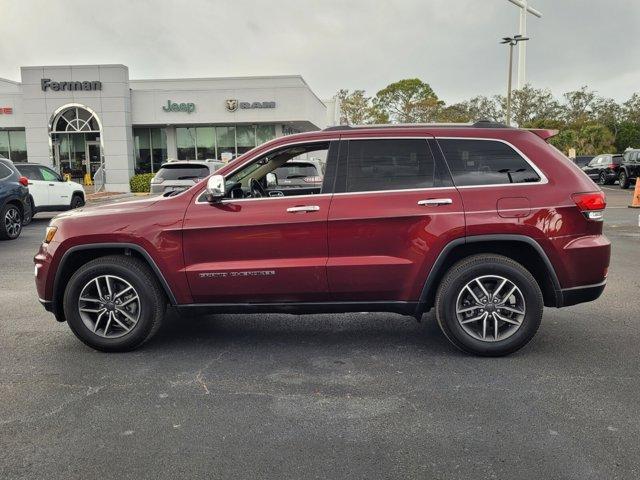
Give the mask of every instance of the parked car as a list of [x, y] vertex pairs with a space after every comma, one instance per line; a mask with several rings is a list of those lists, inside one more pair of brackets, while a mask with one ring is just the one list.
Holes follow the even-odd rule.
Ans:
[[592, 156], [578, 156], [573, 159], [574, 163], [580, 167], [583, 167], [589, 164], [594, 157]]
[[636, 179], [640, 176], [640, 149], [630, 149], [625, 151], [623, 155], [622, 162], [619, 169], [619, 175], [618, 177], [620, 188], [625, 189], [629, 188], [629, 186], [635, 186]]
[[268, 179], [267, 184], [270, 196], [287, 195], [300, 195], [306, 193], [319, 193], [323, 182], [324, 168], [323, 162], [319, 159], [296, 159], [287, 161], [284, 165], [277, 168]]
[[172, 161], [162, 164], [160, 168], [152, 179], [150, 189], [153, 194], [181, 191], [191, 187], [224, 165], [221, 161], [207, 160], [205, 161]]
[[[445, 336], [458, 348], [479, 355], [495, 356], [513, 353], [532, 339], [540, 324], [544, 307], [565, 307], [598, 299], [606, 285], [611, 243], [602, 233], [605, 194], [572, 162], [546, 141], [555, 131], [514, 129], [482, 122], [470, 126], [435, 126], [337, 127], [279, 138], [261, 145], [185, 191], [175, 194], [66, 212], [52, 219], [35, 260], [37, 293], [43, 305], [60, 321], [66, 321], [79, 340], [102, 351], [128, 350], [140, 346], [158, 330], [168, 303], [178, 312], [303, 313], [363, 311], [397, 312], [420, 319], [431, 307]], [[273, 197], [266, 177], [302, 154], [311, 157], [327, 156], [327, 164], [322, 185], [317, 192]]]
[[12, 161], [0, 156], [0, 240], [10, 240], [18, 238], [22, 230], [23, 221], [30, 216], [30, 211], [28, 205], [28, 182], [27, 178], [23, 177], [15, 167]]
[[585, 166], [581, 169], [593, 180], [596, 181], [601, 185], [607, 185], [614, 184], [618, 178], [620, 166], [622, 159], [622, 155], [616, 154], [603, 154], [595, 157]]
[[64, 181], [62, 177], [56, 172], [50, 168], [36, 163], [15, 163], [15, 167], [28, 179], [29, 193], [28, 200], [28, 204], [33, 216], [39, 212], [58, 211], [63, 211], [71, 209], [79, 208], [85, 205], [85, 194], [83, 186], [78, 183], [70, 181]]

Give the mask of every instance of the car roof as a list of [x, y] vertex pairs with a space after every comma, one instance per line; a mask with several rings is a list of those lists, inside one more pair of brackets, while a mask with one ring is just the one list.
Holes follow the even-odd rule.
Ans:
[[180, 161], [172, 161], [161, 164], [161, 168], [171, 165], [184, 166], [196, 165], [199, 166], [208, 166], [211, 162], [201, 161], [197, 160], [191, 161], [187, 160], [184, 160]]

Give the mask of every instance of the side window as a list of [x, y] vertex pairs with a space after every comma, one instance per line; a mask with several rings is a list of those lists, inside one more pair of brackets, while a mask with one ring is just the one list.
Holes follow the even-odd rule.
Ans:
[[59, 177], [56, 173], [49, 169], [44, 167], [40, 167], [40, 171], [43, 179], [45, 181], [60, 181]]
[[433, 187], [436, 176], [436, 169], [434, 159], [426, 139], [378, 139], [374, 140], [348, 140], [346, 192], [379, 191], [424, 188]]
[[19, 167], [20, 174], [24, 176], [31, 180], [42, 180], [42, 176], [40, 174], [39, 168], [34, 165], [23, 165]]
[[437, 139], [440, 145], [453, 177], [456, 186], [468, 186], [539, 182], [540, 177], [526, 160], [511, 147], [503, 142], [490, 140], [456, 139]]
[[4, 179], [12, 175], [13, 171], [8, 167], [2, 163], [0, 163], [0, 179]]

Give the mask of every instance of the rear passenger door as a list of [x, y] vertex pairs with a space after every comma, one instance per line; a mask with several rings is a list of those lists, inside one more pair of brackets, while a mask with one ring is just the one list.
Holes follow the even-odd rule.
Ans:
[[28, 178], [28, 188], [35, 207], [44, 207], [49, 205], [49, 192], [48, 183], [44, 181], [40, 172], [40, 169], [38, 165], [21, 165], [19, 168], [20, 173]]
[[327, 269], [330, 301], [395, 301], [412, 302], [418, 300], [427, 274], [442, 248], [452, 239], [464, 235], [464, 214], [461, 199], [441, 159], [436, 159], [432, 150], [436, 146], [432, 138], [349, 138], [341, 141], [335, 192], [331, 204], [328, 221], [329, 254]]

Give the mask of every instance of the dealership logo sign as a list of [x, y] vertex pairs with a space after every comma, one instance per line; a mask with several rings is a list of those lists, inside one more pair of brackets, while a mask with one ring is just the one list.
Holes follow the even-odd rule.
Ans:
[[41, 87], [42, 91], [52, 90], [53, 91], [93, 91], [102, 90], [102, 83], [99, 81], [64, 81], [58, 82], [44, 77], [41, 81]]
[[227, 99], [225, 103], [227, 111], [234, 112], [239, 109], [268, 109], [276, 107], [276, 101], [250, 102], [240, 102], [236, 99]]
[[168, 112], [185, 112], [189, 114], [195, 111], [195, 103], [178, 103], [168, 100], [167, 105], [162, 107], [163, 111]]

